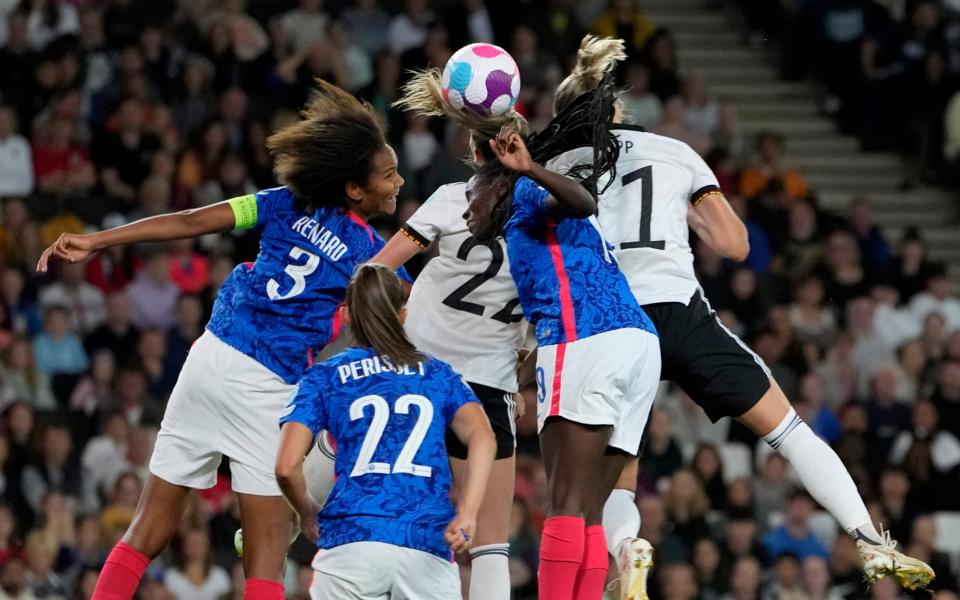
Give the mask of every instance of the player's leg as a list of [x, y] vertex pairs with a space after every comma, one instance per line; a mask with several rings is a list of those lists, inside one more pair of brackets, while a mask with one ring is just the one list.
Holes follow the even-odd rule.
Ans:
[[607, 447], [613, 428], [605, 425], [595, 426], [585, 425], [554, 416], [545, 422], [540, 434], [541, 449], [548, 482], [547, 514], [540, 549], [540, 566], [538, 574], [540, 597], [560, 600], [573, 599], [579, 573], [586, 557], [587, 539], [587, 517], [597, 521], [593, 534], [599, 533], [604, 569], [606, 568], [606, 551], [599, 522], [602, 506], [601, 496], [605, 499], [622, 468], [623, 455], [607, 456]]
[[[515, 432], [513, 395], [508, 392], [473, 383], [471, 387], [483, 405], [495, 435], [497, 446], [494, 463], [488, 481], [485, 496], [478, 515], [477, 530], [473, 546], [470, 551], [471, 563], [470, 596], [487, 600], [509, 600], [510, 592], [508, 530], [514, 495], [515, 472]], [[455, 483], [464, 481], [466, 465], [466, 447], [453, 435], [448, 432], [447, 447]]]
[[787, 459], [807, 490], [841, 525], [857, 542], [866, 576], [872, 581], [892, 574], [903, 586], [913, 589], [926, 586], [934, 576], [932, 569], [924, 563], [898, 552], [888, 533], [881, 534], [876, 529], [851, 477], [834, 450], [815, 434], [793, 409], [779, 385], [771, 377], [769, 389], [754, 406], [737, 418]]
[[289, 545], [292, 527], [291, 509], [284, 496], [265, 496], [242, 493], [238, 495], [245, 546], [242, 560], [246, 577], [245, 598], [280, 600], [284, 599], [283, 571], [287, 549]]
[[152, 474], [148, 479], [138, 503], [133, 520], [121, 540], [111, 551], [98, 578], [92, 598], [96, 600], [130, 600], [134, 595], [144, 572], [150, 561], [164, 549], [175, 534], [181, 518], [189, 488], [172, 484]]

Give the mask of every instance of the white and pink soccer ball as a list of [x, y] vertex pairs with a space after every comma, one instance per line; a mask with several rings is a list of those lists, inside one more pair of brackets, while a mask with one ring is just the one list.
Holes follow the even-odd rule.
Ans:
[[442, 83], [444, 97], [452, 108], [483, 118], [501, 116], [515, 106], [519, 94], [521, 81], [518, 68], [512, 56], [500, 47], [486, 43], [475, 43], [463, 47], [452, 55], [443, 70]]

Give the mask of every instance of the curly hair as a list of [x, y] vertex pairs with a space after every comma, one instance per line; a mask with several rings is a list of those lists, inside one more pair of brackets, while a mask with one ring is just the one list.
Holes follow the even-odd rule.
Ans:
[[371, 174], [373, 156], [387, 144], [384, 129], [373, 107], [340, 88], [317, 78], [315, 95], [302, 112], [302, 120], [281, 129], [267, 139], [266, 146], [275, 160], [274, 171], [278, 181], [289, 188], [304, 210], [311, 211], [322, 206], [347, 206], [345, 186], [348, 182], [365, 183]]

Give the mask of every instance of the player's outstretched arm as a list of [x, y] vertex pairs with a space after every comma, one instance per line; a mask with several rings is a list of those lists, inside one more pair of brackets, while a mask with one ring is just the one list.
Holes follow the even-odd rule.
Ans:
[[304, 458], [313, 441], [313, 432], [306, 426], [297, 422], [285, 422], [281, 429], [281, 441], [275, 465], [275, 474], [282, 492], [298, 515], [303, 533], [313, 544], [316, 540], [318, 535], [316, 516], [319, 510], [309, 495], [302, 467]]
[[468, 449], [465, 480], [462, 486], [455, 519], [449, 524], [445, 532], [445, 539], [455, 552], [465, 551], [471, 547], [476, 531], [476, 520], [478, 511], [483, 499], [496, 451], [496, 441], [489, 422], [480, 404], [473, 402], [464, 405], [456, 413], [451, 423], [451, 427], [458, 438]]
[[586, 218], [597, 213], [596, 201], [591, 194], [579, 181], [549, 170], [533, 161], [521, 136], [515, 131], [505, 126], [494, 140], [490, 140], [490, 146], [501, 163], [512, 170], [530, 178], [547, 190], [550, 194], [546, 201], [548, 209], [559, 217]]
[[741, 261], [746, 259], [749, 252], [749, 245], [746, 227], [734, 211], [722, 193], [717, 191], [708, 193], [688, 209], [688, 223], [695, 232], [712, 250], [725, 258]]
[[423, 250], [420, 246], [401, 231], [393, 235], [385, 245], [369, 262], [384, 265], [394, 270], [399, 268]]
[[151, 217], [115, 228], [91, 234], [82, 235], [65, 233], [60, 236], [57, 241], [43, 252], [36, 267], [39, 272], [47, 272], [50, 260], [74, 263], [86, 260], [94, 253], [109, 247], [133, 243], [166, 241], [176, 239], [196, 237], [204, 234], [228, 231], [234, 228], [236, 223], [234, 211], [229, 202], [225, 201], [206, 207]]

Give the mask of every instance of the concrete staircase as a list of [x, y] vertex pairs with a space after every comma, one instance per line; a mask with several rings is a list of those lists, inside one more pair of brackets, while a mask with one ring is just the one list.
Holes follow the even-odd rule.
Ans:
[[813, 83], [780, 81], [774, 63], [775, 57], [769, 49], [744, 45], [741, 41], [741, 18], [731, 9], [705, 8], [705, 0], [642, 0], [641, 5], [656, 25], [670, 29], [677, 42], [680, 66], [685, 71], [696, 71], [704, 74], [715, 97], [736, 102], [739, 108], [742, 131], [750, 139], [754, 133], [767, 129], [778, 131], [785, 136], [790, 164], [801, 171], [818, 194], [824, 207], [842, 212], [853, 197], [863, 195], [872, 200], [878, 221], [894, 245], [905, 227], [917, 225], [929, 243], [934, 259], [947, 262], [960, 280], [960, 227], [951, 224], [951, 198], [945, 191], [932, 188], [901, 192], [899, 187], [904, 171], [901, 160], [894, 154], [860, 152], [858, 139], [838, 133], [832, 121], [820, 114]]

